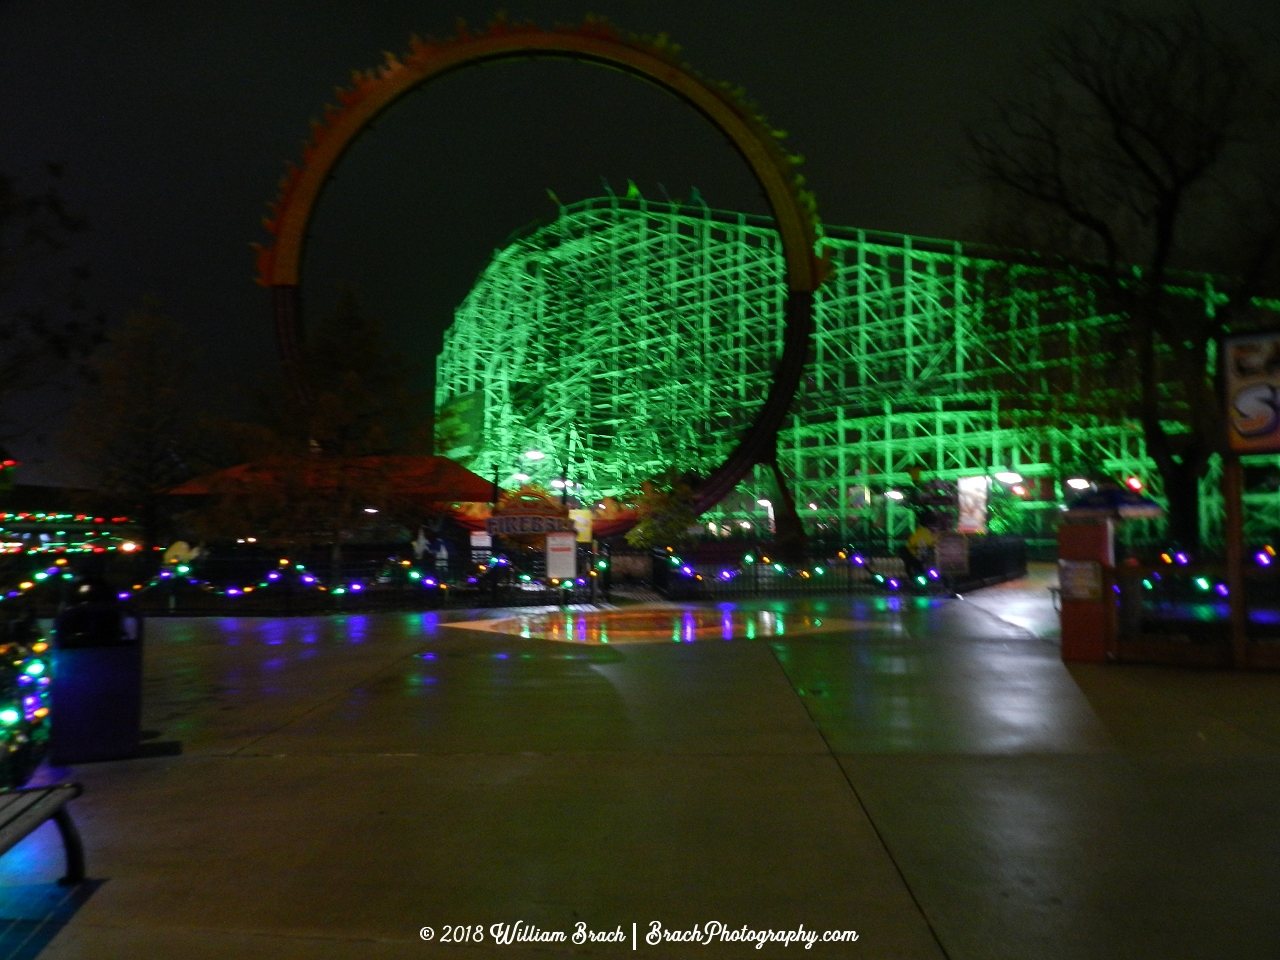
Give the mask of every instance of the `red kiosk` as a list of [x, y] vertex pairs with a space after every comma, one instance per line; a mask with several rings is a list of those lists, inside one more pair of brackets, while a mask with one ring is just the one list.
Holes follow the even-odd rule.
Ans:
[[[1079, 497], [1068, 508], [1065, 522], [1058, 530], [1058, 545], [1061, 609], [1062, 658], [1067, 661], [1100, 662], [1115, 660], [1119, 658], [1121, 580], [1117, 573], [1115, 555], [1115, 524], [1121, 520], [1160, 517], [1164, 511], [1157, 502], [1136, 491], [1105, 482]], [[1130, 615], [1141, 613], [1130, 603]], [[1128, 625], [1129, 630], [1137, 629], [1136, 622]]]
[[1058, 533], [1058, 559], [1060, 587], [1061, 656], [1064, 661], [1102, 662], [1115, 657], [1118, 629], [1115, 590], [1114, 524], [1110, 518], [1062, 524]]

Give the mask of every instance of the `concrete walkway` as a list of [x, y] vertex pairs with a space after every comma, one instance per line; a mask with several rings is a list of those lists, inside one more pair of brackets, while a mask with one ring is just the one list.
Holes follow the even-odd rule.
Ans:
[[1060, 627], [1058, 614], [1051, 591], [1059, 587], [1057, 565], [1053, 563], [1029, 563], [1026, 577], [964, 594], [963, 599], [1035, 636], [1054, 641], [1060, 640]]
[[[162, 738], [182, 740], [184, 754], [46, 772], [84, 782], [87, 794], [72, 807], [86, 839], [90, 875], [102, 881], [39, 956], [53, 960], [364, 958], [630, 954], [633, 922], [639, 954], [667, 957], [794, 955], [803, 945], [644, 943], [653, 920], [674, 931], [718, 921], [738, 930], [858, 931], [857, 942], [815, 943], [809, 956], [887, 958], [1271, 958], [1280, 953], [1280, 677], [1117, 667], [1064, 668], [1052, 643], [994, 613], [984, 602], [833, 598], [698, 608], [656, 606], [647, 620], [634, 609], [574, 614], [560, 627], [537, 615], [460, 628], [431, 613], [286, 620], [172, 620], [151, 622], [145, 725]], [[51, 826], [0, 859], [0, 882], [9, 894], [45, 890], [62, 865]], [[624, 943], [492, 943], [491, 925], [518, 921], [545, 931], [623, 930]], [[483, 926], [485, 943], [440, 943], [448, 925]], [[541, 639], [597, 633], [603, 621], [610, 643]]]

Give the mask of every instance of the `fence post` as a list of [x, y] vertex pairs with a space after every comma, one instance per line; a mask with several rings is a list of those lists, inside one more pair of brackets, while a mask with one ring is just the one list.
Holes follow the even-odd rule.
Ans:
[[1243, 505], [1242, 501], [1243, 483], [1241, 463], [1238, 455], [1231, 454], [1224, 465], [1224, 494], [1226, 513], [1225, 535], [1226, 565], [1232, 657], [1234, 666], [1238, 668], [1246, 666], [1248, 657], [1247, 634], [1247, 617], [1245, 605], [1243, 567], [1244, 542], [1243, 537]]

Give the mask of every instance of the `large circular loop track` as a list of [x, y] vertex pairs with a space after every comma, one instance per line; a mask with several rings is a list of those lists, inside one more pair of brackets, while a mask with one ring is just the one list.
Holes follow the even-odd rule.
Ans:
[[378, 115], [417, 87], [464, 68], [498, 60], [534, 57], [575, 59], [618, 69], [661, 87], [691, 105], [729, 140], [754, 174], [770, 206], [782, 243], [788, 289], [783, 353], [777, 365], [766, 402], [737, 448], [699, 487], [695, 507], [700, 514], [728, 494], [756, 463], [773, 459], [777, 435], [801, 378], [813, 324], [813, 294], [823, 278], [823, 264], [814, 255], [815, 234], [812, 202], [792, 168], [799, 161], [782, 151], [777, 136], [733, 90], [704, 80], [677, 59], [677, 49], [664, 42], [621, 36], [602, 21], [589, 20], [580, 27], [546, 29], [498, 20], [477, 34], [460, 27], [457, 37], [440, 43], [412, 39], [410, 53], [401, 59], [388, 54], [383, 67], [355, 75], [352, 89], [336, 91], [341, 105], [328, 107], [323, 121], [316, 121], [299, 166], [291, 166], [281, 182], [281, 192], [265, 225], [275, 240], [257, 248], [259, 283], [271, 289], [277, 337], [291, 387], [305, 396], [300, 366], [299, 274], [309, 221], [324, 186], [349, 146]]

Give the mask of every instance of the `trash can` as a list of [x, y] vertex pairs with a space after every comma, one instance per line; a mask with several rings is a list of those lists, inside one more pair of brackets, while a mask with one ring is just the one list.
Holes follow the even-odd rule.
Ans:
[[130, 758], [138, 754], [141, 711], [143, 619], [136, 610], [120, 602], [106, 583], [86, 581], [78, 587], [74, 603], [55, 620], [53, 673], [49, 759], [55, 765]]

